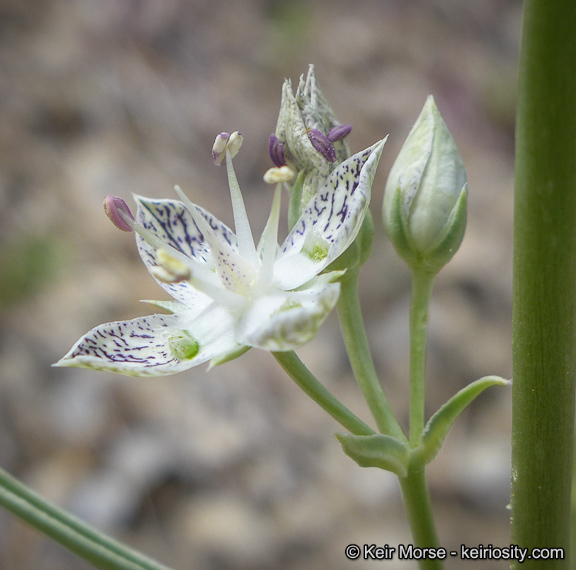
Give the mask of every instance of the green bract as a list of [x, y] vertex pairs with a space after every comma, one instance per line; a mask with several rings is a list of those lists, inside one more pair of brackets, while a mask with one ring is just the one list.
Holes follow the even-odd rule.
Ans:
[[435, 104], [433, 97], [429, 96], [421, 113], [406, 140], [391, 170], [386, 184], [383, 207], [383, 219], [385, 228], [396, 250], [412, 268], [437, 273], [453, 256], [461, 244], [466, 225], [467, 178], [463, 162], [452, 137]]
[[345, 454], [351, 458], [361, 467], [375, 467], [390, 471], [396, 474], [401, 478], [406, 477], [410, 458], [410, 450], [407, 444], [399, 441], [393, 437], [383, 434], [362, 435], [344, 434], [336, 434], [336, 437], [341, 444]]
[[420, 446], [414, 451], [420, 454], [425, 463], [432, 461], [439, 451], [450, 429], [454, 422], [460, 414], [480, 393], [490, 386], [499, 385], [503, 386], [510, 385], [511, 382], [500, 377], [496, 376], [487, 376], [476, 381], [470, 384], [461, 390], [456, 394], [437, 411], [429, 420], [421, 436]]

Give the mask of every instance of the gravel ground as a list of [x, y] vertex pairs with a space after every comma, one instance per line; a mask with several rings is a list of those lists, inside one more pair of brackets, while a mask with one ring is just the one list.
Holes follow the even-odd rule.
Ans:
[[[141, 380], [83, 370], [50, 368], [83, 333], [100, 323], [148, 313], [138, 299], [165, 298], [138, 259], [132, 236], [114, 230], [100, 207], [106, 194], [172, 197], [174, 183], [230, 225], [232, 220], [224, 171], [213, 166], [209, 152], [216, 132], [241, 130], [245, 142], [235, 164], [256, 234], [263, 228], [272, 197], [261, 176], [268, 167], [267, 140], [275, 126], [283, 77], [295, 80], [314, 62], [321, 86], [342, 121], [355, 125], [349, 141], [355, 152], [390, 133], [374, 185], [372, 209], [377, 225], [373, 254], [362, 275], [362, 304], [378, 370], [395, 411], [406, 425], [409, 275], [383, 234], [379, 214], [386, 175], [426, 97], [432, 92], [457, 142], [469, 173], [469, 225], [462, 249], [438, 277], [430, 322], [428, 408], [430, 414], [465, 384], [487, 374], [511, 375], [511, 258], [515, 78], [522, 2], [515, 0], [472, 3], [449, 0], [360, 0], [353, 2], [322, 0], [162, 0], [1, 0], [0, 11], [0, 465], [78, 516], [181, 570], [417, 568], [415, 562], [348, 562], [343, 554], [346, 544], [410, 544], [396, 479], [391, 474], [359, 467], [343, 455], [333, 435], [340, 428], [290, 383], [269, 354], [254, 349], [240, 359], [207, 372], [205, 365], [174, 377]], [[428, 474], [442, 544], [450, 549], [481, 544], [508, 545], [510, 390], [492, 388], [461, 416]], [[10, 569], [61, 570], [89, 568], [82, 561], [0, 511], [0, 567]], [[336, 318], [333, 314], [316, 339], [298, 353], [325, 384], [359, 414], [368, 417], [346, 360]], [[482, 570], [505, 568], [507, 564], [483, 561]], [[466, 562], [450, 560], [447, 568], [467, 568]]]

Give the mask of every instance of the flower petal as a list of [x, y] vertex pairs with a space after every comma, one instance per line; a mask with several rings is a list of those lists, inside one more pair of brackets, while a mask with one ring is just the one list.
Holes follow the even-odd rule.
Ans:
[[[214, 271], [214, 266], [210, 248], [187, 208], [181, 202], [172, 200], [153, 200], [138, 196], [133, 196], [138, 205], [136, 220], [157, 237], [167, 244], [210, 271]], [[188, 306], [200, 305], [204, 308], [210, 304], [211, 298], [199, 292], [187, 281], [175, 283], [165, 283], [155, 277], [156, 281], [174, 298]], [[238, 250], [236, 236], [228, 227], [201, 207], [193, 205], [208, 222], [218, 237], [224, 240], [234, 251]], [[156, 256], [156, 247], [150, 244], [141, 236], [137, 235], [137, 244], [140, 255], [148, 270], [159, 265]], [[214, 272], [214, 284], [219, 286], [219, 280]]]
[[286, 294], [267, 295], [256, 299], [250, 308], [244, 315], [239, 326], [238, 338], [243, 344], [271, 351], [289, 351], [309, 342], [316, 334], [320, 326], [336, 303], [340, 289], [340, 283], [324, 284], [307, 289]]
[[309, 202], [300, 218], [282, 245], [274, 266], [275, 280], [278, 287], [287, 290], [295, 288], [307, 282], [329, 265], [333, 261], [349, 246], [356, 237], [363, 221], [369, 205], [372, 183], [385, 140], [383, 140], [346, 160], [333, 171], [325, 184]]
[[[180, 372], [207, 361], [219, 354], [228, 352], [235, 346], [232, 316], [216, 305], [216, 311], [206, 311], [196, 320], [190, 319], [187, 312], [177, 315], [162, 315], [156, 314], [127, 321], [121, 321], [104, 324], [93, 329], [78, 341], [72, 348], [55, 366], [86, 368], [140, 377], [169, 375]], [[209, 312], [219, 314], [207, 316]], [[207, 326], [212, 323], [212, 330]]]
[[243, 254], [242, 249], [248, 257], [252, 257], [255, 264], [259, 263], [241, 193], [231, 162], [227, 158], [227, 164], [235, 219], [238, 226], [242, 228], [244, 242], [236, 241], [234, 248], [225, 235], [220, 232], [218, 227], [213, 227], [212, 222], [219, 222], [215, 218], [211, 220], [207, 219], [200, 208], [189, 200], [179, 187], [175, 188], [184, 205], [191, 214], [196, 226], [203, 235], [204, 240], [209, 248], [212, 262], [219, 279], [216, 285], [235, 294], [246, 295], [256, 278], [255, 267]]

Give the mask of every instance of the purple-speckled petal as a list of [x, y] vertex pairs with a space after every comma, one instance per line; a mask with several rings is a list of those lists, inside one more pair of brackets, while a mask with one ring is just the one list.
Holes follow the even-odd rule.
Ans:
[[[136, 220], [160, 239], [177, 250], [201, 264], [208, 269], [214, 270], [214, 263], [209, 246], [192, 218], [191, 214], [181, 202], [172, 200], [156, 200], [135, 196], [134, 198], [138, 205]], [[165, 283], [156, 279], [159, 284], [174, 298], [190, 307], [198, 305], [207, 306], [211, 300], [205, 295], [199, 292], [189, 283], [185, 281], [177, 283]], [[232, 250], [238, 251], [236, 236], [229, 228], [201, 207], [195, 206], [202, 215], [208, 222], [218, 238], [225, 240]], [[159, 265], [156, 256], [156, 248], [148, 243], [141, 236], [137, 235], [137, 244], [140, 255], [148, 270]]]
[[381, 141], [344, 161], [331, 174], [323, 188], [318, 191], [305, 208], [300, 218], [282, 245], [274, 266], [275, 283], [282, 289], [287, 290], [296, 288], [306, 283], [324, 269], [342, 253], [357, 236], [369, 205], [372, 183], [376, 169], [385, 141]]
[[222, 307], [216, 307], [214, 312], [209, 310], [197, 319], [189, 319], [187, 313], [175, 315], [163, 315], [157, 314], [139, 318], [129, 321], [121, 321], [104, 324], [93, 329], [78, 341], [72, 348], [55, 366], [78, 367], [118, 373], [137, 377], [168, 375], [183, 371], [212, 359], [215, 355], [225, 353], [232, 349], [236, 344], [233, 333], [233, 319]]

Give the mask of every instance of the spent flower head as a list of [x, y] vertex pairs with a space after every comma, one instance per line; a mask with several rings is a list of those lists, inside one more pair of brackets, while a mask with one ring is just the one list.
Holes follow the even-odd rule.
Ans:
[[343, 271], [323, 272], [356, 238], [367, 212], [373, 178], [385, 141], [379, 142], [339, 164], [307, 205], [281, 246], [277, 242], [282, 186], [295, 176], [291, 167], [283, 165], [270, 170], [265, 179], [275, 185], [270, 216], [257, 247], [254, 241], [231, 158], [238, 151], [241, 140], [239, 133], [221, 133], [216, 139], [212, 154], [217, 163], [226, 163], [235, 223], [236, 234], [204, 209], [193, 203], [176, 187], [180, 201], [150, 199], [135, 195], [138, 208], [134, 219], [125, 201], [109, 196], [105, 202], [105, 211], [118, 229], [135, 231], [139, 253], [152, 276], [175, 299], [171, 301], [148, 301], [171, 314], [158, 314], [98, 326], [82, 337], [56, 365], [84, 367], [136, 376], [159, 376], [179, 372], [207, 361], [214, 365], [235, 357], [251, 347], [274, 351], [289, 351], [311, 340], [337, 300], [340, 288], [336, 281]]
[[318, 188], [322, 187], [330, 173], [342, 162], [350, 156], [350, 151], [345, 138], [351, 131], [351, 125], [340, 123], [317, 83], [314, 66], [310, 64], [306, 78], [301, 77], [296, 93], [293, 92], [291, 81], [287, 79], [283, 84], [281, 105], [275, 133], [270, 136], [270, 157], [276, 167], [286, 164], [292, 168], [296, 174], [294, 181], [288, 188], [298, 193], [298, 213], [307, 204]]
[[460, 246], [466, 226], [467, 178], [463, 162], [453, 139], [435, 104], [433, 97], [429, 96], [420, 115], [409, 134], [391, 170], [386, 184], [383, 207], [384, 226], [395, 248], [410, 266], [436, 274], [453, 256]]

